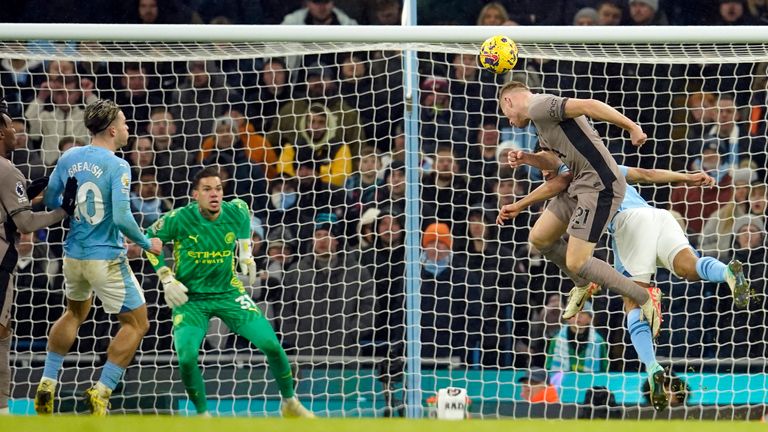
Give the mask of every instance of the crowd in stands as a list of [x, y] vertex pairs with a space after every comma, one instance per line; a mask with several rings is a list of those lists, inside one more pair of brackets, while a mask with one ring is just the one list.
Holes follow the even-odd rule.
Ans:
[[[536, 205], [505, 226], [495, 225], [497, 208], [520, 198], [542, 181], [536, 170], [511, 170], [505, 163], [508, 151], [536, 149], [535, 130], [511, 128], [499, 115], [495, 92], [505, 79], [522, 80], [537, 91], [604, 100], [644, 126], [652, 143], [636, 151], [618, 129], [600, 122], [594, 125], [619, 162], [634, 166], [705, 171], [717, 179], [717, 188], [659, 187], [640, 190], [654, 205], [672, 210], [701, 254], [743, 261], [755, 294], [748, 310], [733, 310], [726, 286], [684, 282], [661, 270], [655, 281], [668, 296], [658, 354], [671, 357], [765, 358], [766, 352], [766, 121], [768, 86], [765, 64], [630, 64], [523, 59], [508, 77], [479, 70], [472, 55], [420, 54], [420, 193], [421, 333], [424, 358], [452, 358], [474, 367], [544, 367], [554, 371], [598, 372], [639, 368], [623, 330], [621, 299], [604, 295], [567, 323], [559, 319], [570, 284], [527, 243], [528, 230], [543, 209]], [[84, 105], [99, 97], [115, 99], [128, 118], [132, 140], [122, 153], [133, 169], [131, 207], [139, 224], [146, 228], [171, 209], [189, 203], [191, 177], [204, 166], [218, 165], [227, 197], [245, 199], [253, 210], [252, 238], [261, 276], [250, 292], [266, 309], [290, 354], [402, 357], [404, 348], [406, 275], [405, 218], [407, 207], [402, 60], [398, 51], [378, 51], [232, 60], [196, 60], [163, 62], [0, 59], [0, 87], [10, 106], [18, 139], [12, 162], [31, 180], [47, 174], [67, 148], [86, 144], [89, 139], [82, 122]], [[115, 2], [115, 7], [82, 8], [77, 1], [15, 1], [3, 12], [12, 21], [252, 24], [399, 24], [399, 1], [146, 0]], [[714, 7], [698, 1], [631, 0], [525, 1], [478, 2], [442, 0], [419, 2], [419, 18], [423, 24], [562, 25], [752, 24], [768, 21], [766, 1], [721, 1]], [[63, 295], [60, 264], [63, 227], [20, 237], [16, 335], [20, 340], [43, 341], [49, 324], [62, 311]], [[145, 288], [152, 326], [142, 350], [170, 352], [170, 313], [159, 293], [157, 279], [136, 246], [128, 244], [128, 255]], [[79, 351], [104, 343], [111, 327], [86, 324]], [[239, 344], [216, 325], [206, 343], [222, 351]], [[91, 43], [83, 43], [74, 50], [95, 49]], [[97, 322], [108, 319], [97, 309]]]

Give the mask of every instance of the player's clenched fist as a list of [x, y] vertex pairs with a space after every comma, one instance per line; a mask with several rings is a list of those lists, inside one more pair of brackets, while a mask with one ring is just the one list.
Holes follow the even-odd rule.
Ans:
[[529, 154], [523, 151], [510, 151], [508, 154], [508, 162], [511, 168], [516, 168], [528, 164], [528, 156]]
[[497, 224], [502, 225], [506, 222], [505, 221], [513, 219], [521, 213], [522, 209], [517, 206], [516, 203], [506, 205], [502, 206], [498, 217], [497, 218]]
[[639, 125], [631, 130], [630, 134], [630, 138], [633, 145], [637, 146], [641, 146], [646, 142], [647, 138], [647, 134], [645, 134]]
[[164, 296], [167, 304], [172, 308], [180, 306], [184, 304], [188, 301], [187, 291], [188, 291], [187, 287], [176, 279], [172, 271], [166, 266], [156, 270], [164, 289]]
[[703, 171], [687, 174], [686, 184], [691, 186], [714, 187], [716, 184], [716, 180]]

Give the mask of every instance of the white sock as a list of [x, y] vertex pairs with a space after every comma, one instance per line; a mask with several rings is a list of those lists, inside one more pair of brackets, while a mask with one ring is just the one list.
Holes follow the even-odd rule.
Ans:
[[9, 407], [4, 407], [6, 408], [0, 408], [0, 415], [8, 415], [10, 414], [9, 409]]

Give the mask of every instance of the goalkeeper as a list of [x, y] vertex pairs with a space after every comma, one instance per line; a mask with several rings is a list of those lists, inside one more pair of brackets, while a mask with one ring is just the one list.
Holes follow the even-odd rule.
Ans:
[[167, 267], [163, 256], [147, 255], [162, 283], [166, 302], [173, 310], [173, 325], [174, 347], [178, 357], [182, 381], [199, 415], [207, 414], [206, 394], [202, 375], [197, 362], [199, 349], [204, 339], [210, 318], [218, 317], [231, 329], [251, 342], [266, 355], [270, 369], [277, 382], [283, 399], [281, 410], [284, 417], [315, 417], [310, 411], [303, 407], [295, 396], [292, 373], [288, 359], [271, 326], [234, 273], [236, 248], [238, 253], [237, 259], [242, 273], [253, 283], [256, 277], [256, 268], [251, 254], [250, 211], [246, 203], [238, 199], [223, 203], [222, 183], [217, 168], [209, 167], [199, 172], [193, 179], [193, 202], [165, 215], [149, 228], [148, 236], [166, 242], [173, 241], [176, 260], [176, 274]]

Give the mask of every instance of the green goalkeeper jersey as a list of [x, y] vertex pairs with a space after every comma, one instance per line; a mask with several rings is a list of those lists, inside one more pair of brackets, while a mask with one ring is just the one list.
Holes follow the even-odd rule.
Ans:
[[[228, 202], [222, 202], [220, 214], [216, 220], [211, 221], [203, 217], [196, 202], [167, 213], [150, 227], [147, 233], [150, 238], [156, 237], [165, 243], [170, 241], [174, 243], [175, 277], [188, 288], [190, 295], [199, 294], [215, 294], [244, 289], [235, 272], [237, 239], [250, 239], [250, 231], [251, 213], [247, 204], [238, 198]], [[147, 253], [148, 258], [156, 270], [166, 265], [163, 257]]]

